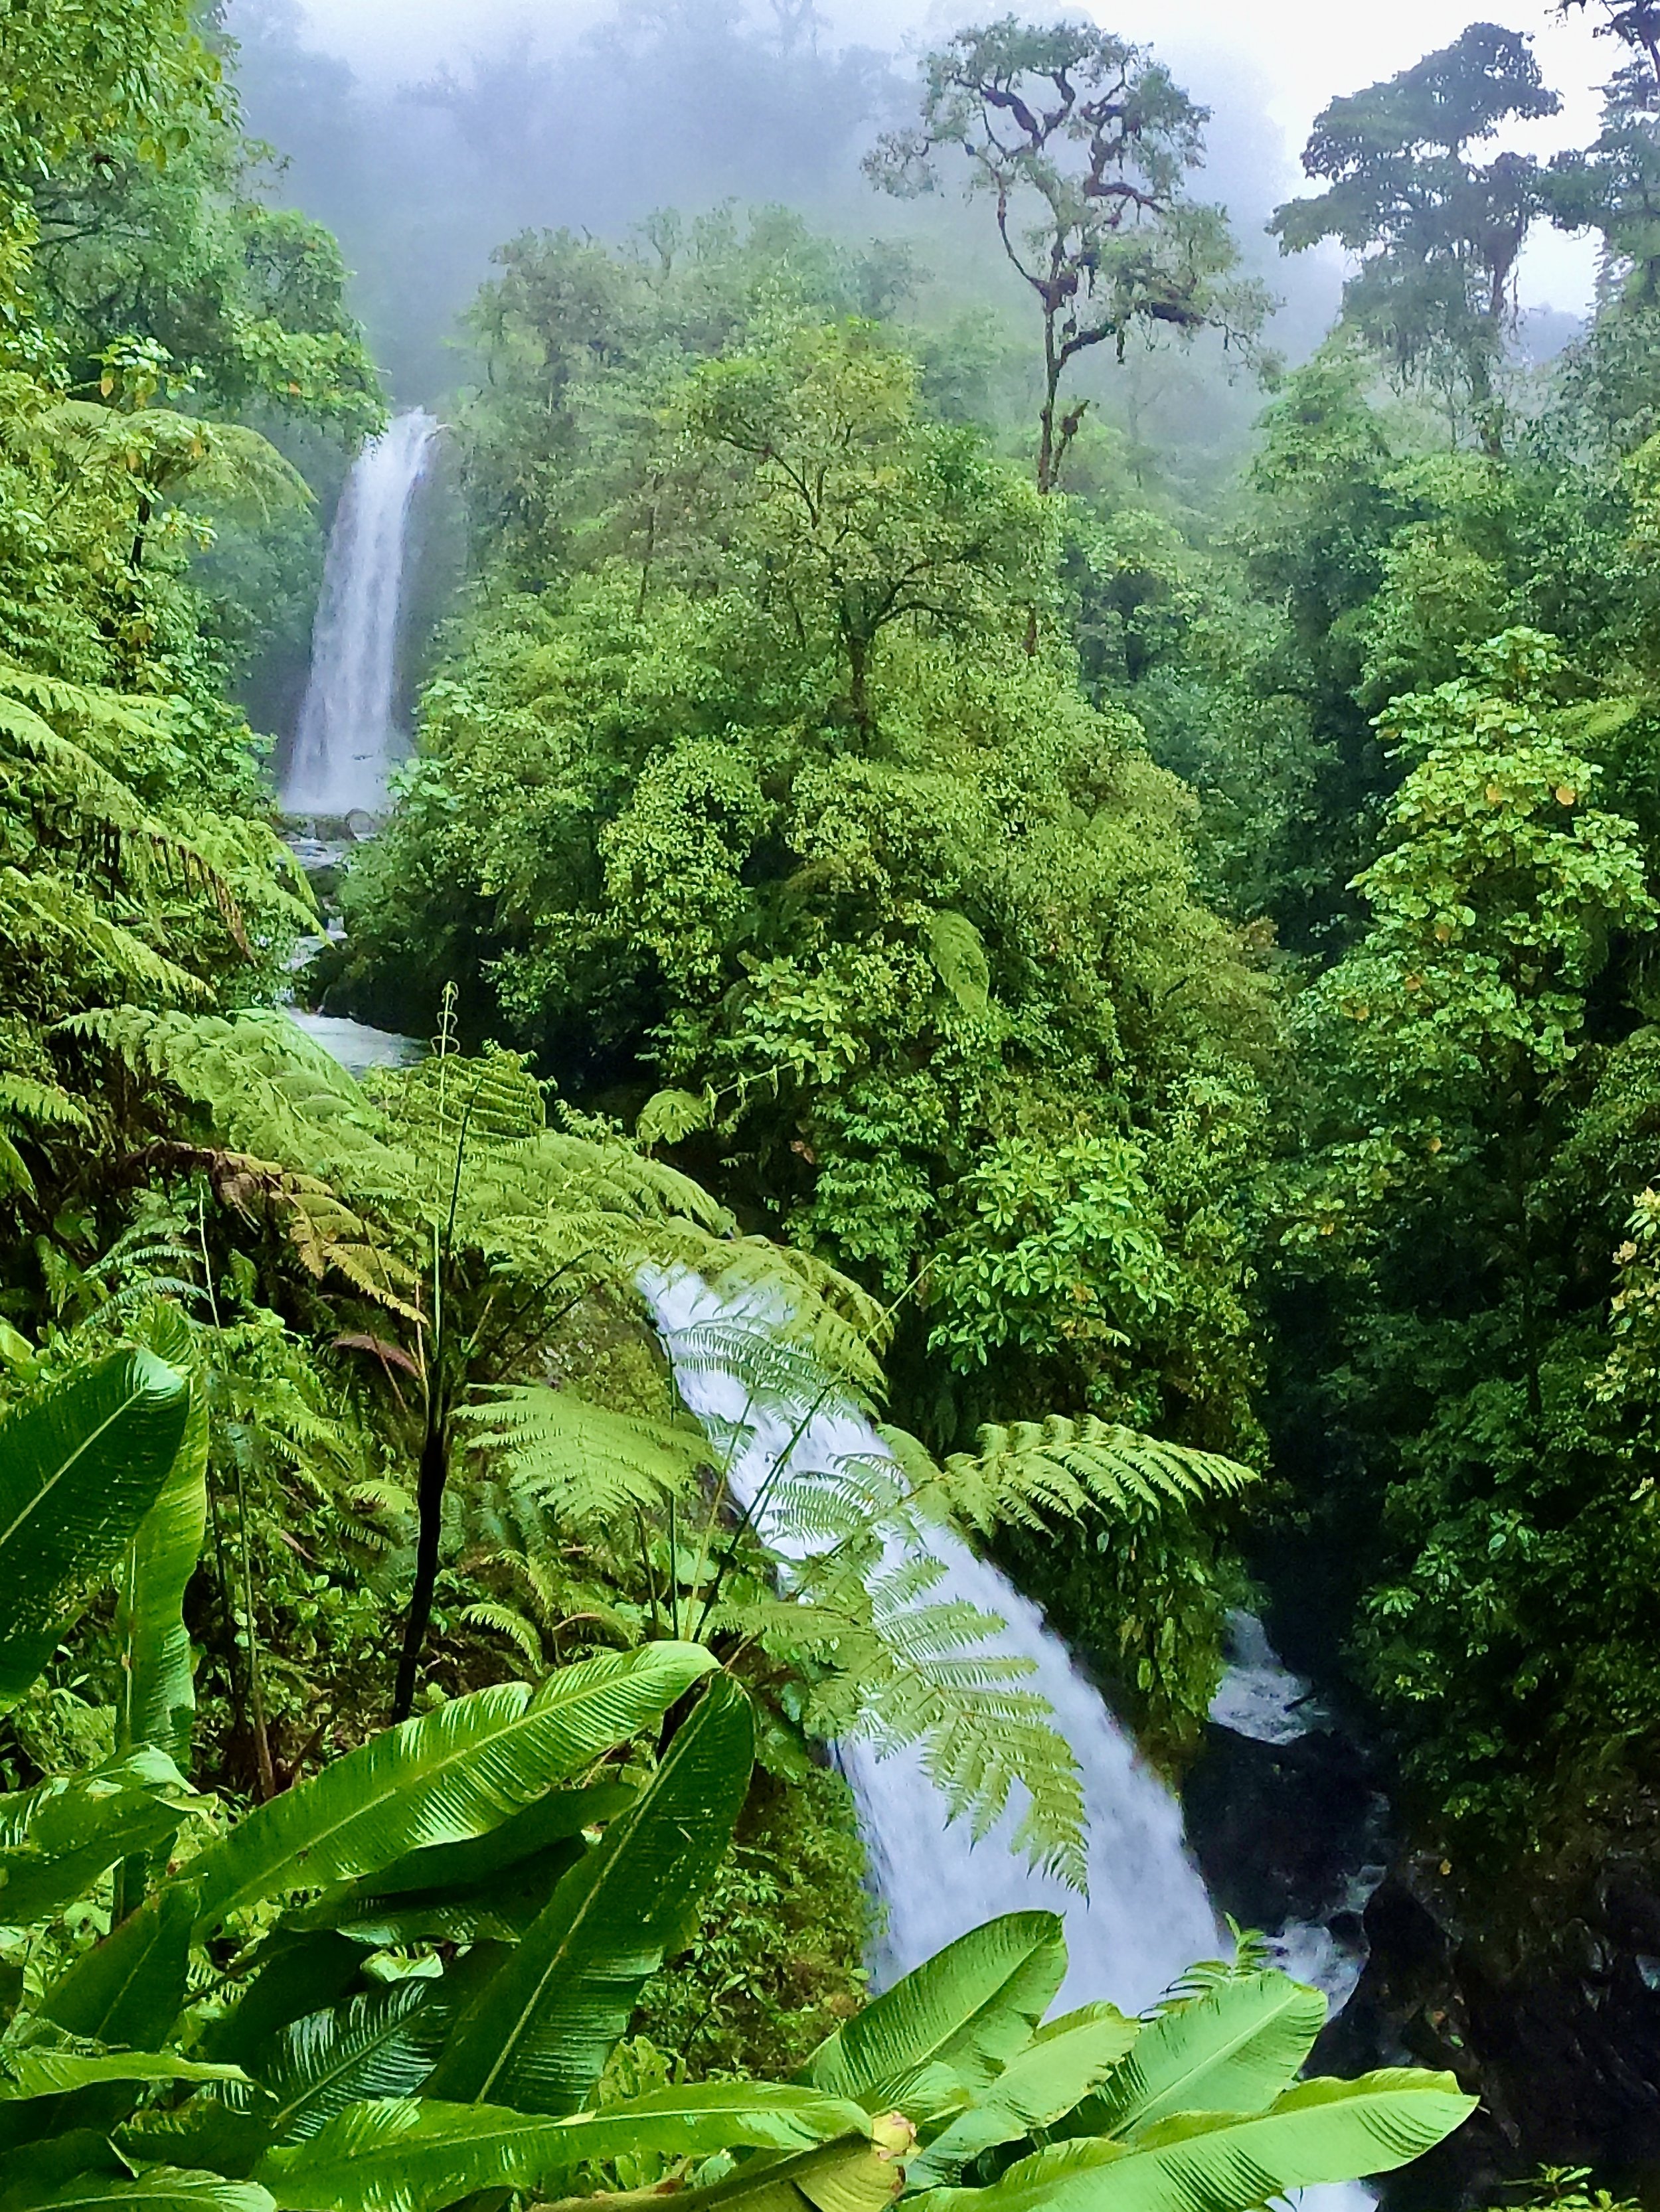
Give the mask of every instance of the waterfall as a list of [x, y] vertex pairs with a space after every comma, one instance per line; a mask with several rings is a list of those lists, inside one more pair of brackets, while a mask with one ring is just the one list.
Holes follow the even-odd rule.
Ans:
[[404, 594], [412, 501], [427, 468], [439, 424], [432, 416], [417, 409], [398, 416], [385, 432], [365, 445], [350, 471], [328, 544], [308, 678], [280, 800], [287, 813], [339, 817], [357, 810], [375, 812], [385, 805], [387, 775], [396, 740], [397, 649]]
[[[1068, 2006], [1105, 1996], [1130, 2011], [1145, 2008], [1189, 1965], [1219, 1952], [1219, 1923], [1185, 1846], [1180, 1810], [1035, 1605], [959, 1539], [941, 1531], [930, 1536], [929, 1549], [948, 1569], [934, 1597], [966, 1601], [1007, 1624], [987, 1646], [1032, 1662], [1026, 1685], [1047, 1698], [1080, 1766], [1088, 1820], [1088, 1896], [1033, 1869], [1012, 1843], [1018, 1813], [1012, 1808], [990, 1834], [976, 1843], [965, 1821], [947, 1821], [944, 1802], [912, 1748], [881, 1758], [857, 1741], [840, 1747], [840, 1762], [853, 1790], [886, 1927], [872, 1964], [876, 1984], [885, 1987], [976, 1923], [1011, 1911], [1048, 1908], [1064, 1918], [1070, 1964], [1061, 2000]], [[869, 1426], [850, 1411], [824, 1411], [812, 1423], [790, 1458], [797, 1473], [830, 1472], [849, 1455], [881, 1450]], [[729, 1315], [721, 1298], [694, 1277], [647, 1284], [670, 1360], [686, 1331]], [[721, 1431], [743, 1419], [745, 1393], [727, 1374], [676, 1360], [680, 1390], [690, 1409]], [[734, 1461], [731, 1483], [745, 1504], [791, 1433], [788, 1414], [752, 1411], [753, 1439]], [[781, 1547], [785, 1534], [775, 1527], [764, 1532]]]
[[[1012, 1910], [1050, 1909], [1064, 1920], [1070, 1967], [1056, 2003], [1062, 2008], [1106, 1997], [1127, 2011], [1142, 2011], [1189, 1966], [1219, 1951], [1219, 1923], [1186, 1845], [1180, 1808], [1036, 1607], [1002, 1573], [947, 1531], [931, 1532], [928, 1549], [948, 1570], [933, 1598], [963, 1601], [1007, 1624], [988, 1646], [1033, 1662], [1028, 1685], [1047, 1698], [1081, 1769], [1088, 1824], [1086, 1896], [1035, 1870], [1013, 1847], [1014, 1811], [977, 1844], [961, 1820], [952, 1821], [914, 1748], [880, 1758], [859, 1742], [838, 1747], [838, 1760], [850, 1784], [886, 1925], [872, 1962], [873, 1986], [883, 1989], [974, 1925]], [[708, 1364], [707, 1340], [695, 1359], [686, 1356], [688, 1334], [716, 1322], [769, 1317], [750, 1300], [735, 1306], [690, 1273], [671, 1279], [648, 1273], [642, 1282], [685, 1404], [720, 1437], [749, 1436], [731, 1462], [730, 1485], [742, 1504], [751, 1505], [768, 1471], [787, 1449], [794, 1472], [830, 1475], [848, 1458], [882, 1451], [872, 1427], [849, 1408], [825, 1407], [790, 1449], [789, 1439], [804, 1408], [755, 1407], [734, 1376]], [[1376, 2197], [1361, 2184], [1343, 2182], [1291, 2192], [1295, 2212], [1375, 2212]], [[1277, 1677], [1265, 1703], [1289, 1702], [1302, 1688], [1268, 1656]], [[788, 1552], [789, 1536], [762, 1511], [759, 1525], [775, 1549]]]
[[[1334, 1727], [1333, 1715], [1314, 1694], [1309, 1682], [1286, 1668], [1260, 1620], [1248, 1612], [1233, 1611], [1228, 1620], [1227, 1666], [1209, 1711], [1213, 1724], [1273, 1747], [1289, 1745]], [[1366, 1960], [1365, 1943], [1357, 1936], [1366, 1905], [1386, 1872], [1387, 1850], [1380, 1832], [1376, 1800], [1365, 1859], [1353, 1867], [1343, 1894], [1332, 1900], [1323, 1920], [1287, 1919], [1280, 1931], [1268, 1937], [1271, 1962], [1325, 1993], [1334, 2014], [1342, 2010], [1358, 1984]]]

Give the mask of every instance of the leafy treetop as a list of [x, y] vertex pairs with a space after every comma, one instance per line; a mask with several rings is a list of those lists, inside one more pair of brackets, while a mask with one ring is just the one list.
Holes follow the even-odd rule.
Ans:
[[1037, 466], [1039, 490], [1052, 491], [1087, 402], [1058, 416], [1058, 393], [1068, 367], [1081, 354], [1110, 338], [1121, 356], [1133, 328], [1253, 330], [1264, 305], [1255, 288], [1224, 284], [1236, 258], [1223, 211], [1186, 198], [1182, 180], [1202, 160], [1202, 126], [1209, 117], [1143, 49], [1085, 22], [1031, 27], [1011, 16], [963, 32], [927, 58], [920, 123], [882, 137], [865, 166], [880, 188], [906, 197], [938, 189], [939, 152], [955, 147], [970, 163], [970, 191], [991, 197], [1003, 252], [1042, 309], [1045, 371]]

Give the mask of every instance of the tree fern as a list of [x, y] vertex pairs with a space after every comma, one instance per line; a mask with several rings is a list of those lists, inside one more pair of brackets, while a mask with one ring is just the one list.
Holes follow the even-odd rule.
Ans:
[[669, 1428], [592, 1406], [571, 1390], [508, 1391], [468, 1413], [463, 1425], [518, 1512], [516, 1546], [474, 1553], [519, 1586], [489, 1623], [526, 1652], [532, 1622], [551, 1610], [537, 1598], [538, 1554], [550, 1562], [571, 1531], [637, 1513], [661, 1518], [702, 1457], [714, 1474], [696, 1537], [672, 1526], [648, 1558], [673, 1585], [664, 1599], [673, 1620], [736, 1657], [752, 1650], [807, 1676], [806, 1724], [821, 1736], [869, 1741], [881, 1755], [913, 1744], [951, 1811], [983, 1834], [1019, 1801], [1016, 1844], [1036, 1863], [1082, 1881], [1084, 1803], [1076, 1764], [1042, 1698], [1025, 1685], [1031, 1663], [996, 1648], [1005, 1622], [939, 1590], [949, 1568], [930, 1543], [941, 1522], [974, 1531], [1104, 1512], [1185, 1511], [1234, 1493], [1250, 1477], [1231, 1461], [1171, 1447], [1099, 1421], [1060, 1419], [985, 1431], [979, 1452], [937, 1462], [903, 1431], [871, 1429], [857, 1385], [819, 1360], [813, 1328], [794, 1329], [776, 1286], [692, 1287], [660, 1274], [652, 1279], [660, 1304], [678, 1316], [666, 1336], [677, 1377], [708, 1440], [701, 1455], [689, 1424]]
[[1235, 1496], [1256, 1479], [1250, 1469], [1222, 1455], [1168, 1443], [1088, 1415], [1082, 1421], [1052, 1414], [1043, 1421], [982, 1427], [976, 1453], [956, 1453], [936, 1463], [912, 1436], [890, 1426], [880, 1431], [882, 1440], [912, 1480], [916, 1504], [926, 1511], [940, 1511], [983, 1533], [1009, 1522], [1041, 1531], [1054, 1518], [1077, 1519], [1094, 1509], [1114, 1514], [1138, 1507], [1183, 1509], [1204, 1500]]
[[691, 1492], [697, 1469], [708, 1460], [708, 1439], [689, 1417], [666, 1422], [618, 1413], [568, 1392], [539, 1386], [489, 1386], [480, 1400], [459, 1410], [467, 1441], [488, 1453], [520, 1506], [545, 1515], [554, 1528], [609, 1522], [635, 1507], [656, 1510], [672, 1495], [683, 1497]]

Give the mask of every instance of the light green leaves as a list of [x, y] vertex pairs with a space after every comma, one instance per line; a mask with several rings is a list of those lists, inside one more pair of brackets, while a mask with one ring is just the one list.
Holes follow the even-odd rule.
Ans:
[[[190, 1640], [183, 1617], [183, 1597], [200, 1553], [207, 1517], [208, 1415], [205, 1394], [198, 1379], [191, 1379], [189, 1413], [173, 1468], [130, 1547], [118, 1578], [117, 1640], [120, 1665], [117, 1740], [121, 1749], [150, 1742], [186, 1763], [196, 1700]], [[188, 1373], [189, 1328], [176, 1309], [162, 1308], [152, 1325], [152, 1342], [166, 1358]]]
[[583, 1769], [667, 1708], [715, 1663], [708, 1652], [690, 1644], [655, 1644], [629, 1654], [610, 1654], [558, 1670], [533, 1694], [522, 1684], [501, 1685], [471, 1694], [378, 1735], [306, 1783], [259, 1808], [194, 1864], [202, 1887], [198, 1926], [204, 1931], [237, 1908], [290, 1887], [321, 1886], [368, 1874], [415, 1850], [478, 1836]]
[[534, 2117], [489, 2106], [411, 2100], [354, 2106], [304, 2146], [269, 2153], [256, 2171], [284, 2212], [435, 2212], [478, 2190], [493, 2187], [538, 2188], [584, 2163], [647, 2150], [691, 2157], [741, 2146], [789, 2153], [845, 2136], [867, 2145], [871, 2123], [856, 2106], [808, 2090], [736, 2081], [675, 2087], [571, 2118]]
[[990, 969], [983, 939], [976, 926], [964, 915], [947, 908], [929, 913], [921, 932], [929, 956], [946, 990], [964, 1013], [982, 1019], [989, 1011]]
[[[137, 2177], [85, 2174], [27, 2198], [27, 2212], [274, 2212], [274, 2200], [266, 2190], [254, 2182], [230, 2180], [206, 2172], [155, 2167]], [[12, 2199], [0, 2198], [10, 2212]]]
[[1042, 2031], [967, 2107], [930, 2142], [925, 2154], [908, 2165], [908, 2179], [913, 2188], [953, 2178], [982, 2151], [1052, 2127], [1078, 2109], [1137, 2041], [1139, 2023], [1102, 2003]]
[[871, 2111], [902, 2105], [927, 2069], [939, 2069], [970, 2092], [986, 2089], [1028, 2043], [1065, 1977], [1066, 1953], [1061, 1922], [1053, 1913], [1010, 1914], [971, 1930], [904, 1978], [825, 2041], [807, 2064], [806, 2076], [820, 2090], [854, 2099]]
[[680, 1729], [651, 1786], [608, 1830], [603, 1841], [564, 1880], [507, 1962], [461, 2014], [430, 2082], [433, 2095], [455, 2102], [471, 2099], [544, 2112], [570, 2112], [586, 2098], [632, 2012], [640, 1988], [665, 1960], [690, 1939], [701, 1893], [724, 1856], [749, 1783], [753, 1755], [753, 1723], [746, 1698], [725, 1676], [718, 1676]]
[[113, 1352], [14, 1409], [0, 1424], [0, 1589], [7, 1594], [0, 1620], [0, 1711], [15, 1704], [32, 1682], [74, 1617], [83, 1589], [109, 1572], [167, 1481], [185, 1436], [189, 1410], [189, 1388], [182, 1376], [147, 1352]]
[[1461, 2093], [1451, 2075], [1395, 2069], [1348, 2081], [1315, 2080], [1285, 2094], [1265, 2113], [1191, 2113], [1160, 2122], [1131, 2147], [1113, 2139], [1089, 2137], [1055, 2145], [1018, 2162], [988, 2189], [929, 2191], [915, 2201], [919, 2212], [1243, 2212], [1289, 2190], [1389, 2171], [1432, 2148], [1475, 2109], [1476, 2100]]
[[52, 1777], [30, 1790], [0, 1798], [0, 1924], [26, 1925], [47, 1917], [87, 1892], [109, 1867], [129, 1855], [152, 1852], [169, 1844], [187, 1814], [204, 1802], [190, 1794], [173, 1761], [163, 1753], [145, 1747], [76, 1775]]
[[1079, 2114], [1079, 2124], [1091, 2131], [1125, 2136], [1177, 2112], [1254, 2111], [1292, 2084], [1325, 2023], [1328, 2008], [1322, 1994], [1271, 1971], [1225, 1981], [1194, 2001], [1171, 2007], [1143, 2028], [1105, 2088]]
[[458, 1413], [469, 1442], [490, 1453], [519, 1504], [546, 1514], [556, 1528], [611, 1519], [635, 1508], [655, 1509], [668, 1497], [684, 1495], [712, 1454], [705, 1433], [690, 1417], [663, 1422], [596, 1405], [568, 1390], [532, 1386], [497, 1386]]
[[95, 2055], [40, 2047], [0, 2050], [0, 2095], [25, 2099], [59, 2095], [96, 2086], [124, 2083], [150, 2084], [165, 2083], [242, 2082], [246, 2078], [234, 2067], [190, 2061], [177, 2053], [129, 2051]]
[[177, 1880], [163, 1887], [116, 1927], [102, 1943], [77, 1959], [46, 1990], [40, 2008], [43, 2015], [73, 2035], [142, 2049], [159, 2047], [171, 2033], [185, 1998], [196, 1893], [193, 1885]]

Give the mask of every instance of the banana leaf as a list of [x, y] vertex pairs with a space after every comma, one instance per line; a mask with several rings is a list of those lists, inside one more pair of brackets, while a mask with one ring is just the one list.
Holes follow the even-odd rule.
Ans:
[[1390, 2069], [1351, 2081], [1316, 2080], [1289, 2090], [1267, 2112], [1183, 2114], [1153, 2124], [1134, 2145], [1086, 2137], [1053, 2145], [1011, 2166], [996, 2183], [982, 2189], [934, 2188], [909, 2201], [921, 2212], [1248, 2212], [1290, 2190], [1378, 2174], [1408, 2163], [1442, 2141], [1476, 2107], [1450, 2075]]
[[[480, 2104], [453, 2105], [426, 2099], [353, 2106], [305, 2144], [270, 2152], [255, 2171], [284, 2212], [436, 2212], [476, 2191], [496, 2188], [538, 2189], [587, 2162], [609, 2159], [626, 2151], [656, 2151], [689, 2158], [740, 2146], [790, 2153], [847, 2136], [867, 2151], [871, 2123], [860, 2108], [798, 2087], [741, 2081], [671, 2087], [594, 2112], [561, 2118], [532, 2115]], [[890, 2194], [896, 2170], [887, 2167]]]
[[183, 1442], [189, 1415], [189, 1386], [184, 1377], [146, 1351], [113, 1352], [19, 1405], [0, 1421], [0, 1710], [9, 1710], [28, 1688], [74, 1620], [89, 1587], [110, 1572], [164, 1486]]
[[105, 2133], [90, 2128], [74, 2127], [53, 2133], [51, 2138], [7, 2149], [0, 2172], [0, 2212], [32, 2212], [52, 2191], [73, 2180], [88, 2185], [100, 2179], [125, 2179], [132, 2170], [118, 2155]]
[[1158, 2119], [1180, 2112], [1257, 2112], [1292, 2084], [1325, 2023], [1328, 2006], [1323, 1994], [1272, 1970], [1222, 1983], [1196, 1999], [1172, 2007], [1145, 2027], [1098, 2094], [1080, 2107], [1068, 2132], [1130, 2136]]
[[262, 1805], [192, 1864], [202, 1888], [198, 1930], [205, 1935], [231, 1911], [287, 1889], [320, 1887], [372, 1873], [423, 1847], [465, 1840], [491, 1830], [665, 1712], [715, 1662], [702, 1647], [660, 1642], [629, 1653], [608, 1654], [557, 1670], [532, 1694], [517, 1682], [483, 1689], [383, 1732], [299, 1786]]
[[943, 2068], [970, 2094], [986, 2088], [1029, 2042], [1064, 1978], [1067, 1959], [1061, 1922], [1054, 1913], [1028, 1912], [1004, 1916], [970, 1930], [906, 1977], [821, 2044], [803, 2070], [804, 2078], [829, 2094], [852, 2098], [870, 2110], [912, 2107], [906, 2095], [924, 2075]]
[[190, 1638], [183, 1617], [184, 1595], [200, 1553], [207, 1518], [208, 1409], [201, 1380], [191, 1371], [189, 1327], [176, 1309], [162, 1308], [153, 1316], [149, 1333], [151, 1349], [186, 1376], [189, 1390], [188, 1413], [179, 1449], [161, 1492], [139, 1526], [119, 1569], [115, 1632], [120, 1687], [117, 1712], [117, 1747], [125, 1750], [146, 1742], [164, 1749], [181, 1765], [188, 1763], [196, 1702]]
[[272, 2144], [301, 2141], [314, 2136], [348, 2106], [366, 2100], [402, 2098], [413, 2093], [430, 2073], [448, 2017], [440, 1998], [442, 1984], [419, 1978], [362, 1993], [335, 2010], [318, 2012], [288, 2024], [255, 2075], [275, 2104], [263, 2112]]
[[113, 2177], [101, 2173], [87, 2174], [37, 2194], [31, 2191], [18, 2204], [17, 2212], [76, 2212], [79, 2208], [95, 2208], [95, 2212], [274, 2212], [273, 2199], [265, 2189], [252, 2182], [230, 2180], [206, 2172], [155, 2167], [137, 2177]]
[[0, 2098], [27, 2099], [64, 2094], [88, 2087], [114, 2083], [200, 2083], [208, 2081], [245, 2082], [246, 2078], [238, 2069], [189, 2060], [178, 2054], [123, 2051], [94, 2055], [49, 2047], [28, 2046], [0, 2050]]
[[208, 2058], [251, 2068], [282, 2028], [307, 2014], [341, 2001], [358, 1979], [365, 1956], [362, 1948], [330, 1932], [297, 1936], [280, 1928], [249, 1960], [253, 1976], [231, 2011], [204, 2026], [199, 2045]]
[[144, 1747], [72, 1775], [53, 1777], [27, 1791], [0, 1798], [0, 1923], [25, 1926], [47, 1918], [90, 1890], [107, 1869], [130, 1854], [151, 1852], [170, 1844], [187, 1814], [206, 1803], [190, 1791], [170, 1757]]
[[72, 2034], [102, 2043], [151, 2050], [165, 2043], [184, 2003], [196, 1893], [192, 1884], [179, 1881], [166, 1886], [115, 1928], [99, 1946], [74, 1962], [46, 1990], [38, 2008], [42, 2016]]
[[586, 1788], [551, 1791], [484, 1834], [459, 1842], [420, 1849], [357, 1882], [337, 1886], [301, 1911], [287, 1916], [287, 1925], [301, 1928], [338, 1925], [332, 1915], [343, 1905], [350, 1913], [362, 1899], [380, 1900], [401, 1895], [466, 1890], [538, 1855], [550, 1844], [578, 1836], [584, 1828], [609, 1821], [631, 1804], [636, 1793], [623, 1784], [603, 1784]]
[[1082, 2104], [1110, 2074], [1135, 2041], [1140, 2023], [1103, 2005], [1034, 2039], [908, 2166], [908, 2183], [915, 2188], [955, 2178], [970, 2161], [995, 2145], [1018, 2141], [1037, 2129], [1049, 2129]]
[[571, 2113], [585, 2100], [629, 2018], [642, 1984], [695, 1932], [698, 1899], [726, 1851], [748, 1787], [753, 1760], [753, 1723], [748, 1701], [727, 1676], [720, 1674], [678, 1732], [650, 1786], [560, 1885], [544, 1913], [456, 2023], [428, 2087], [435, 2099], [501, 2102], [532, 2112]]
[[581, 1831], [612, 1818], [634, 1802], [635, 1791], [615, 1784], [554, 1792], [482, 1838], [417, 1851], [368, 1878], [337, 1886], [284, 1920], [292, 1929], [335, 1928], [363, 1942], [395, 1946], [423, 1942], [519, 1941], [545, 1906], [556, 1883], [582, 1855]]

